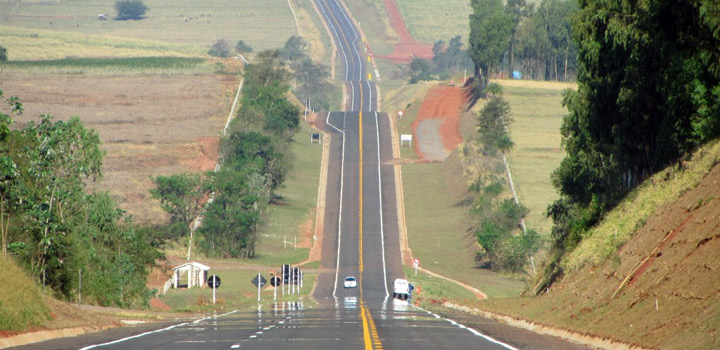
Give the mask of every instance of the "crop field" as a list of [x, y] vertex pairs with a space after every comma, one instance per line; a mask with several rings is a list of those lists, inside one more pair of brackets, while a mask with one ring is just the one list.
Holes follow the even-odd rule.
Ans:
[[[256, 50], [281, 47], [290, 36], [297, 34], [294, 18], [286, 0], [145, 0], [148, 10], [143, 20], [114, 21], [116, 14], [112, 1], [88, 0], [67, 0], [60, 2], [36, 0], [0, 0], [2, 33], [8, 31], [3, 27], [14, 27], [32, 30], [24, 40], [13, 39], [6, 45], [11, 60], [24, 56], [28, 59], [61, 58], [68, 56], [145, 56], [152, 55], [154, 44], [157, 51], [167, 51], [168, 47], [186, 55], [202, 55], [216, 40], [225, 39], [234, 44], [240, 38]], [[42, 41], [33, 39], [49, 40], [50, 35], [46, 32], [59, 32], [64, 36], [68, 34], [77, 34], [72, 40], [80, 42], [68, 48], [80, 50], [74, 53], [71, 49], [64, 56], [48, 55], [47, 51], [65, 50], [61, 37], [51, 41]], [[123, 52], [134, 39], [141, 42], [136, 53]], [[105, 41], [105, 45], [95, 45], [93, 50], [82, 47], [82, 39], [90, 42]], [[105, 14], [108, 20], [99, 20], [98, 14]], [[164, 52], [161, 56], [177, 56]], [[5, 34], [0, 34], [5, 45]], [[115, 41], [121, 46], [114, 49]]]
[[526, 220], [526, 225], [542, 234], [549, 234], [552, 223], [545, 214], [547, 208], [558, 196], [551, 182], [550, 175], [559, 165], [565, 154], [560, 145], [561, 141], [560, 128], [563, 116], [568, 112], [561, 104], [563, 89], [574, 88], [575, 84], [546, 82], [499, 80], [504, 89], [503, 97], [510, 103], [512, 117], [514, 121], [509, 127], [512, 139], [516, 144], [507, 157], [520, 202], [531, 210]]
[[401, 13], [411, 34], [416, 41], [427, 43], [433, 43], [439, 40], [443, 40], [447, 43], [451, 38], [457, 35], [461, 35], [464, 42], [467, 42], [469, 31], [469, 16], [472, 11], [467, 0], [443, 0], [441, 6], [439, 2], [423, 0], [397, 0]]

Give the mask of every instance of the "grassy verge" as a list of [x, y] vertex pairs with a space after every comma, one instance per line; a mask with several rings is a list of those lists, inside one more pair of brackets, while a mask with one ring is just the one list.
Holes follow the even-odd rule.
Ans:
[[549, 234], [552, 223], [545, 214], [548, 205], [559, 197], [551, 183], [550, 175], [558, 166], [565, 154], [560, 147], [561, 141], [560, 128], [563, 116], [568, 113], [561, 105], [563, 89], [574, 87], [574, 84], [526, 81], [498, 80], [504, 89], [503, 97], [509, 102], [514, 122], [509, 127], [512, 139], [516, 143], [513, 149], [508, 155], [508, 160], [520, 202], [531, 210], [525, 220], [528, 227], [536, 230], [542, 234]]
[[[295, 159], [292, 172], [282, 188], [278, 193], [282, 198], [280, 202], [271, 206], [267, 213], [266, 219], [267, 223], [256, 254], [257, 258], [251, 261], [256, 264], [278, 267], [282, 264], [295, 264], [308, 258], [309, 248], [313, 241], [320, 166], [320, 160], [322, 152], [322, 145], [309, 142], [312, 129], [305, 123], [301, 123], [302, 128], [296, 135], [292, 147]], [[297, 237], [298, 249], [289, 244], [282, 243], [286, 240], [294, 243]]]
[[22, 331], [32, 327], [39, 326], [50, 319], [50, 309], [47, 307], [39, 288], [30, 277], [29, 277], [7, 257], [0, 255], [0, 285], [4, 286], [3, 291], [0, 295], [0, 330], [5, 331]]
[[440, 274], [464, 282], [481, 290], [491, 297], [515, 295], [523, 291], [525, 283], [519, 280], [505, 277], [484, 269], [480, 269], [475, 266], [475, 254], [478, 247], [472, 234], [465, 232], [469, 207], [460, 203], [449, 195], [455, 190], [449, 190], [452, 184], [462, 178], [460, 174], [448, 177], [445, 163], [420, 163], [403, 165], [403, 183], [405, 194], [405, 204], [409, 241], [414, 256], [420, 260], [423, 267]]
[[393, 49], [393, 45], [397, 40], [397, 36], [390, 24], [389, 18], [386, 15], [386, 9], [381, 1], [362, 0], [346, 1], [345, 2], [353, 17], [360, 22], [359, 24], [369, 43], [371, 43], [373, 52], [376, 56], [381, 56], [390, 54]]
[[[250, 282], [260, 273], [269, 281], [270, 275], [265, 271], [229, 270], [214, 270], [210, 273], [217, 275], [221, 280], [221, 286], [216, 291], [216, 305], [212, 304], [212, 288], [170, 289], [166, 295], [161, 297], [162, 301], [171, 307], [173, 311], [184, 312], [202, 312], [214, 310], [227, 310], [257, 306], [257, 287]], [[282, 296], [281, 289], [277, 291], [278, 302], [306, 300], [318, 276], [309, 273], [304, 275], [304, 284], [299, 294]], [[273, 303], [273, 287], [268, 283], [261, 290], [261, 303], [267, 305]]]
[[447, 43], [451, 38], [457, 35], [461, 35], [464, 42], [467, 43], [469, 35], [468, 19], [472, 11], [467, 0], [444, 0], [441, 7], [436, 2], [423, 0], [397, 0], [401, 13], [411, 34], [416, 41], [427, 43], [433, 43], [439, 40], [443, 40]]
[[404, 272], [409, 282], [415, 285], [414, 299], [422, 304], [449, 299], [454, 300], [471, 300], [476, 299], [474, 294], [461, 286], [433, 276], [426, 274], [420, 270], [416, 276], [412, 267], [405, 266]]

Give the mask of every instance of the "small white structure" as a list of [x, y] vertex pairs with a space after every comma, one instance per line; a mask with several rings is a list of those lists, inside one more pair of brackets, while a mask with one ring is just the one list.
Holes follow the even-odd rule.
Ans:
[[206, 283], [210, 267], [196, 262], [188, 262], [173, 268], [173, 288], [178, 288], [181, 280], [185, 275], [187, 283], [187, 288], [198, 287], [203, 287]]
[[401, 134], [401, 146], [403, 146], [407, 141], [408, 146], [412, 146], [412, 134]]

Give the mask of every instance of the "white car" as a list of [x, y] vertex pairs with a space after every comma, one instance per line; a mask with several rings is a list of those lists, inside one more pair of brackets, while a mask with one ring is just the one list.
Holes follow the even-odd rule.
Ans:
[[344, 283], [344, 288], [357, 288], [357, 282], [356, 278], [352, 276], [349, 276], [345, 278]]

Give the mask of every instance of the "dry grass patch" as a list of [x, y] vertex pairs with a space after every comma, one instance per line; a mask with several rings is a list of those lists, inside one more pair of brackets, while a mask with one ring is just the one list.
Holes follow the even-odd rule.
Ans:
[[106, 190], [139, 222], [164, 222], [165, 215], [157, 202], [151, 200], [148, 191], [152, 186], [149, 176], [168, 175], [183, 172], [195, 172], [213, 169], [216, 160], [218, 136], [223, 127], [237, 87], [237, 80], [234, 76], [212, 75], [191, 75], [169, 76], [153, 75], [119, 76], [53, 75], [26, 73], [5, 73], [3, 77], [3, 92], [9, 96], [18, 96], [24, 104], [25, 113], [16, 120], [19, 126], [45, 113], [64, 120], [78, 115], [86, 126], [98, 132], [102, 142], [102, 149], [107, 152], [103, 168], [104, 177], [96, 189]]

